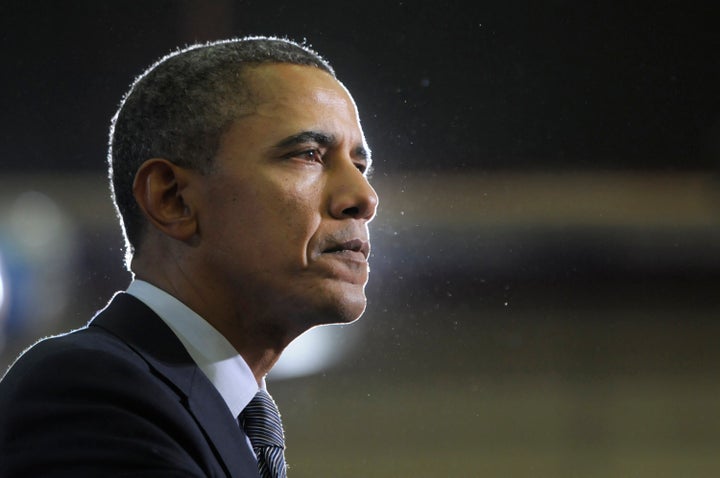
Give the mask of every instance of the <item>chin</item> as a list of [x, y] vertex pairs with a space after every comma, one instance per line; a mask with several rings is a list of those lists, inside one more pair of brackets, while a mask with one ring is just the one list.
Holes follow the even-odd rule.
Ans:
[[366, 308], [366, 302], [364, 299], [361, 304], [353, 304], [343, 309], [338, 315], [338, 319], [337, 323], [343, 324], [347, 323], [351, 323], [359, 319], [363, 314]]
[[282, 305], [283, 310], [277, 310], [273, 315], [283, 321], [288, 336], [298, 336], [317, 326], [349, 324], [359, 319], [365, 310], [367, 301], [364, 291], [364, 285], [341, 283], [332, 281], [326, 282], [309, 294], [306, 288], [287, 301], [279, 301], [275, 299], [273, 306]]
[[361, 317], [366, 308], [367, 301], [363, 290], [359, 291], [345, 292], [328, 298], [323, 307], [320, 308], [321, 312], [315, 316], [315, 325], [344, 324], [352, 323]]

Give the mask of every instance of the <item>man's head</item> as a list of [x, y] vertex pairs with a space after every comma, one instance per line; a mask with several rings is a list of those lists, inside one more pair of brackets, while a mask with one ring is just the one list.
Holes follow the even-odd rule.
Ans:
[[126, 240], [128, 268], [147, 224], [133, 196], [133, 182], [139, 166], [149, 158], [162, 157], [178, 165], [205, 172], [209, 170], [223, 132], [238, 115], [244, 105], [253, 101], [252, 92], [248, 90], [243, 73], [248, 67], [263, 64], [285, 63], [312, 66], [334, 75], [332, 67], [321, 57], [311, 49], [288, 40], [262, 37], [250, 37], [187, 47], [163, 57], [137, 78], [124, 98], [111, 124], [108, 160], [113, 199], [122, 223]]
[[[352, 321], [364, 311], [369, 252], [368, 223], [374, 216], [378, 198], [366, 179], [371, 159], [352, 98], [325, 62], [308, 50], [286, 41], [250, 39], [193, 48], [164, 60], [138, 80], [118, 113], [111, 142], [112, 178], [116, 202], [135, 253], [133, 272], [175, 294], [229, 337], [242, 321], [243, 333], [237, 331], [235, 345], [254, 334], [276, 337], [285, 344], [315, 324]], [[132, 110], [134, 117], [131, 128], [125, 115]]]

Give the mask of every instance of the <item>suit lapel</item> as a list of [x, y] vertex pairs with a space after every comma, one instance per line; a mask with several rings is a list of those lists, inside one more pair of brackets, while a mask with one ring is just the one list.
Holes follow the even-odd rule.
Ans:
[[219, 459], [224, 465], [230, 476], [258, 476], [257, 465], [251, 451], [245, 445], [246, 437], [224, 401], [210, 381], [195, 364], [179, 340], [172, 331], [153, 311], [140, 301], [129, 294], [119, 293], [112, 300], [109, 305], [94, 318], [89, 325], [104, 328], [124, 341], [154, 369], [169, 382], [187, 405], [188, 409], [204, 432], [210, 445], [214, 448]]

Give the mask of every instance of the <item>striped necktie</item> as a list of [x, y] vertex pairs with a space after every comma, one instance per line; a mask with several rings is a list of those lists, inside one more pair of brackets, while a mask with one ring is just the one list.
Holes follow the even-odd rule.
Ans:
[[277, 406], [270, 395], [264, 389], [259, 391], [239, 416], [241, 425], [250, 439], [258, 460], [259, 471], [262, 478], [286, 478], [286, 468], [284, 456], [284, 436], [279, 411]]

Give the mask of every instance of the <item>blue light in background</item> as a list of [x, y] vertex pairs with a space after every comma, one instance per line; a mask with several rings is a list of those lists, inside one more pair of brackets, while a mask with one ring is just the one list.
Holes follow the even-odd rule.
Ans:
[[2, 289], [0, 296], [0, 336], [10, 341], [16, 336], [28, 335], [33, 336], [44, 335], [61, 320], [71, 293], [69, 277], [78, 253], [74, 222], [57, 202], [47, 194], [37, 191], [26, 191], [18, 194], [8, 201], [3, 216], [0, 220], [2, 259], [0, 266], [0, 282]]
[[5, 270], [3, 258], [2, 251], [0, 251], [0, 351], [2, 350], [4, 342], [4, 332], [6, 316], [7, 307], [6, 300], [6, 292], [7, 288], [6, 283]]
[[2, 253], [0, 253], [0, 323], [4, 317], [3, 311], [4, 311], [5, 300], [4, 270], [2, 257]]

